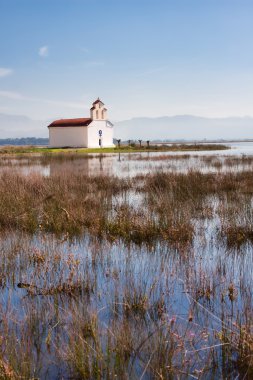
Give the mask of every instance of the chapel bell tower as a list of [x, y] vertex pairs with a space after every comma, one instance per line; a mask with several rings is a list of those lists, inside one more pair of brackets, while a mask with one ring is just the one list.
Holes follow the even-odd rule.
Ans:
[[105, 107], [104, 103], [98, 98], [93, 104], [92, 108], [90, 110], [90, 118], [93, 120], [107, 120], [107, 110]]

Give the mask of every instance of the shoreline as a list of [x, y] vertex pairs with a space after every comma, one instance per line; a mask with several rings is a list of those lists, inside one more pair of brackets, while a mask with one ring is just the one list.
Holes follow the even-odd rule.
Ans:
[[45, 147], [23, 146], [10, 146], [0, 147], [0, 155], [15, 154], [31, 154], [38, 153], [42, 154], [73, 153], [85, 154], [94, 153], [131, 153], [164, 152], [171, 152], [208, 151], [227, 150], [231, 149], [230, 147], [222, 144], [174, 144], [167, 146], [168, 145], [152, 146], [134, 147], [125, 146], [110, 148], [53, 148]]

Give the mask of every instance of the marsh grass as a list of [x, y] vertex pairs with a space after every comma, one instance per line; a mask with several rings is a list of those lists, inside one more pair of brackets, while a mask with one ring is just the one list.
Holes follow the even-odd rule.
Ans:
[[[151, 155], [153, 156], [147, 155], [149, 156], [145, 155], [145, 156], [140, 154], [136, 158], [136, 155], [132, 155], [129, 159], [140, 161], [158, 161], [177, 160], [186, 160], [190, 159], [191, 156], [188, 154], [183, 154], [185, 155], [180, 154], [176, 155], [166, 154], [160, 155], [162, 154]], [[194, 157], [196, 157], [195, 155]]]
[[64, 378], [85, 379], [180, 379], [191, 378], [202, 379], [253, 378], [253, 354], [252, 231], [253, 227], [252, 210], [253, 182], [252, 171], [205, 173], [191, 170], [186, 173], [151, 173], [123, 179], [117, 177], [77, 175], [71, 170], [47, 177], [37, 174], [23, 175], [12, 169], [0, 174], [0, 289], [2, 300], [0, 308], [0, 378], [7, 379], [33, 378], [50, 379]]
[[[123, 179], [116, 177], [78, 175], [69, 171], [56, 176], [47, 177], [37, 174], [32, 174], [28, 176], [21, 175], [14, 171], [10, 172], [1, 173], [0, 196], [0, 225], [3, 230], [16, 229], [32, 233], [40, 231], [79, 236], [87, 232], [95, 236], [106, 237], [112, 241], [119, 238], [126, 242], [149, 243], [161, 240], [171, 243], [191, 244], [194, 238], [195, 221], [207, 216], [213, 216], [212, 202], [208, 204], [210, 197], [220, 204], [218, 214], [222, 224], [221, 235], [227, 238], [228, 246], [235, 242], [242, 244], [253, 239], [253, 219], [251, 209], [253, 182], [251, 172], [225, 173], [214, 174], [189, 171], [187, 174], [163, 173], [152, 174]], [[142, 202], [138, 204], [131, 204], [130, 192], [142, 195]], [[125, 199], [123, 203], [116, 199]]]
[[[227, 373], [232, 377], [239, 372], [250, 375], [252, 370], [252, 293], [250, 289], [245, 293], [248, 281], [245, 276], [239, 288], [231, 283], [231, 275], [222, 280], [221, 272], [228, 271], [230, 263], [221, 263], [213, 270], [202, 268], [201, 260], [189, 253], [163, 249], [155, 254], [142, 249], [136, 255], [134, 246], [126, 250], [121, 244], [113, 255], [112, 246], [104, 241], [104, 251], [96, 241], [81, 245], [79, 252], [72, 251], [74, 247], [53, 237], [38, 237], [33, 242], [28, 235], [1, 235], [2, 254], [0, 258], [1, 278], [5, 277], [1, 291], [9, 287], [13, 289], [0, 308], [1, 323], [0, 330], [2, 342], [0, 351], [1, 365], [7, 379], [23, 378], [57, 378], [62, 370], [68, 371], [70, 377], [84, 379], [96, 378], [109, 380], [114, 377], [125, 379], [144, 378], [148, 379], [197, 377], [202, 378], [222, 377], [221, 368], [222, 357]], [[179, 278], [185, 278], [185, 292], [177, 290]], [[238, 297], [244, 299], [242, 309]], [[182, 296], [182, 306], [176, 305]], [[197, 260], [196, 267], [191, 260]]]

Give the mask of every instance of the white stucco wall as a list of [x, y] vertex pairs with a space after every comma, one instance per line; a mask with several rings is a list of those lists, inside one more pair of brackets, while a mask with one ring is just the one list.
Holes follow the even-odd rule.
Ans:
[[69, 127], [63, 126], [65, 127], [50, 127], [49, 130], [49, 146], [52, 147], [87, 147], [87, 127]]
[[113, 126], [109, 121], [103, 120], [93, 120], [91, 124], [87, 127], [88, 133], [88, 147], [91, 148], [96, 148], [100, 147], [99, 144], [99, 130], [103, 131], [102, 132], [102, 138], [101, 136], [102, 143], [102, 147], [113, 147]]

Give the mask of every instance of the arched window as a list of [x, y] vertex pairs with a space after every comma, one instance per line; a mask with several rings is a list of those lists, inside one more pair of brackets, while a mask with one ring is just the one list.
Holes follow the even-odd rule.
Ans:
[[102, 110], [102, 119], [104, 119], [104, 110]]
[[99, 118], [98, 113], [98, 109], [96, 112], [96, 119], [98, 119]]

